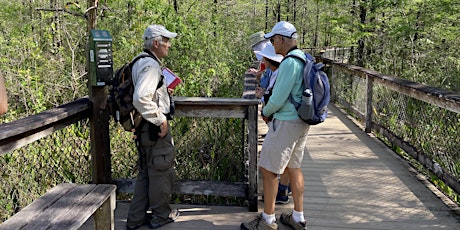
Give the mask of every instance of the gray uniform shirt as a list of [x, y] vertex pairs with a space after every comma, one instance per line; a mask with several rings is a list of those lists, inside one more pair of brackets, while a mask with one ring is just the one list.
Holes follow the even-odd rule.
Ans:
[[162, 73], [161, 64], [152, 58], [146, 57], [138, 60], [133, 66], [132, 70], [133, 76], [132, 76], [135, 89], [133, 96], [133, 105], [142, 116], [146, 120], [158, 126], [168, 118], [163, 114], [168, 114], [170, 111], [170, 99], [167, 91], [166, 80], [161, 87], [157, 89], [157, 86], [160, 81]]

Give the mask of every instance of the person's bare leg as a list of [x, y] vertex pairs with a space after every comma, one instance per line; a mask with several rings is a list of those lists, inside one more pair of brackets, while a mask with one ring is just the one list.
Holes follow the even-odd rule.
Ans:
[[264, 212], [267, 214], [274, 214], [275, 212], [275, 202], [276, 196], [278, 189], [278, 181], [277, 174], [271, 172], [261, 167], [262, 174], [263, 178], [263, 182], [264, 204]]
[[[294, 200], [294, 210], [299, 212], [303, 212], [303, 205], [304, 185], [304, 180], [303, 173], [301, 169], [302, 168], [286, 168], [285, 172], [286, 171], [288, 171], [289, 175], [289, 180], [293, 198]], [[265, 190], [265, 186], [264, 184], [264, 188]], [[265, 179], [264, 182], [265, 184]]]
[[288, 170], [285, 170], [283, 174], [280, 175], [280, 181], [279, 179], [280, 184], [284, 185], [289, 186], [289, 175]]

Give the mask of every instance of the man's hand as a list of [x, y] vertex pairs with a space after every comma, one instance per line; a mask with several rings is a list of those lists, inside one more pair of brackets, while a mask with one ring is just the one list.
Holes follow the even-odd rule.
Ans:
[[267, 117], [262, 113], [264, 112], [261, 112], [262, 119], [263, 119], [266, 124], [267, 124], [272, 121], [273, 116]]
[[265, 93], [265, 89], [261, 87], [256, 87], [255, 92], [255, 96], [260, 99]]
[[162, 138], [166, 136], [169, 130], [168, 123], [166, 119], [160, 126], [160, 128], [161, 132], [159, 133], [158, 134], [160, 138]]
[[259, 71], [258, 70], [254, 68], [252, 68], [248, 69], [245, 73], [246, 74], [255, 74]]

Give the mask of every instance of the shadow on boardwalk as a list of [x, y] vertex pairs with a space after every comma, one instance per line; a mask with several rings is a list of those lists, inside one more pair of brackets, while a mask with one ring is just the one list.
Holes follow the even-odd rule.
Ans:
[[[329, 118], [322, 124], [311, 127], [307, 143], [307, 147], [302, 165], [305, 177], [304, 212], [308, 222], [308, 230], [361, 229], [447, 229], [456, 230], [460, 229], [460, 218], [453, 212], [459, 208], [447, 199], [427, 182], [424, 177], [418, 174], [387, 147], [373, 136], [365, 133], [347, 117], [336, 108], [331, 105]], [[179, 220], [160, 229], [239, 229], [240, 222], [250, 220], [258, 214], [249, 212], [246, 207], [205, 206], [183, 205], [173, 205], [183, 211]], [[125, 229], [126, 219], [129, 203], [123, 202], [117, 202], [117, 208], [115, 212], [115, 229]], [[282, 211], [288, 211], [293, 208], [292, 203], [283, 206], [277, 205], [277, 219]], [[266, 133], [266, 127], [263, 123], [259, 123], [259, 133]], [[92, 229], [91, 219], [80, 229]], [[259, 211], [263, 211], [263, 203], [259, 202]], [[288, 229], [284, 224], [279, 223], [281, 229]], [[149, 229], [145, 227], [140, 229]]]

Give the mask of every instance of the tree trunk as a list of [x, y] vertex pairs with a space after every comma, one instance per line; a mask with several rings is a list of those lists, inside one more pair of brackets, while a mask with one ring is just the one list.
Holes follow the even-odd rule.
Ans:
[[[364, 37], [363, 37], [359, 39], [358, 44], [358, 56], [357, 65], [363, 67], [364, 65], [365, 39]], [[364, 25], [366, 23], [367, 9], [365, 5], [366, 1], [365, 0], [360, 4], [359, 8], [360, 12], [359, 14], [360, 18], [360, 23]]]
[[278, 0], [277, 9], [277, 22], [281, 21], [281, 0]]
[[289, 21], [290, 5], [290, 0], [287, 0], [286, 7], [286, 21]]
[[296, 22], [296, 18], [297, 8], [297, 0], [293, 0], [293, 22]]
[[316, 1], [316, 18], [315, 27], [314, 36], [313, 47], [317, 47], [318, 43], [318, 38], [319, 22], [319, 1]]
[[268, 0], [265, 0], [265, 31], [269, 30], [268, 29], [268, 20], [269, 22], [268, 16], [269, 8], [269, 4]]
[[173, 3], [175, 12], [178, 13], [179, 9], [178, 3], [177, 0], [173, 0], [175, 1]]
[[57, 1], [58, 0], [50, 0], [50, 9], [54, 9], [55, 11], [54, 11], [52, 20], [51, 25], [54, 25], [50, 27], [52, 31], [51, 32], [53, 41], [52, 42], [52, 47], [53, 53], [57, 52], [58, 48], [61, 47], [61, 41], [60, 28], [60, 24], [59, 11], [57, 11], [59, 9], [59, 5]]

